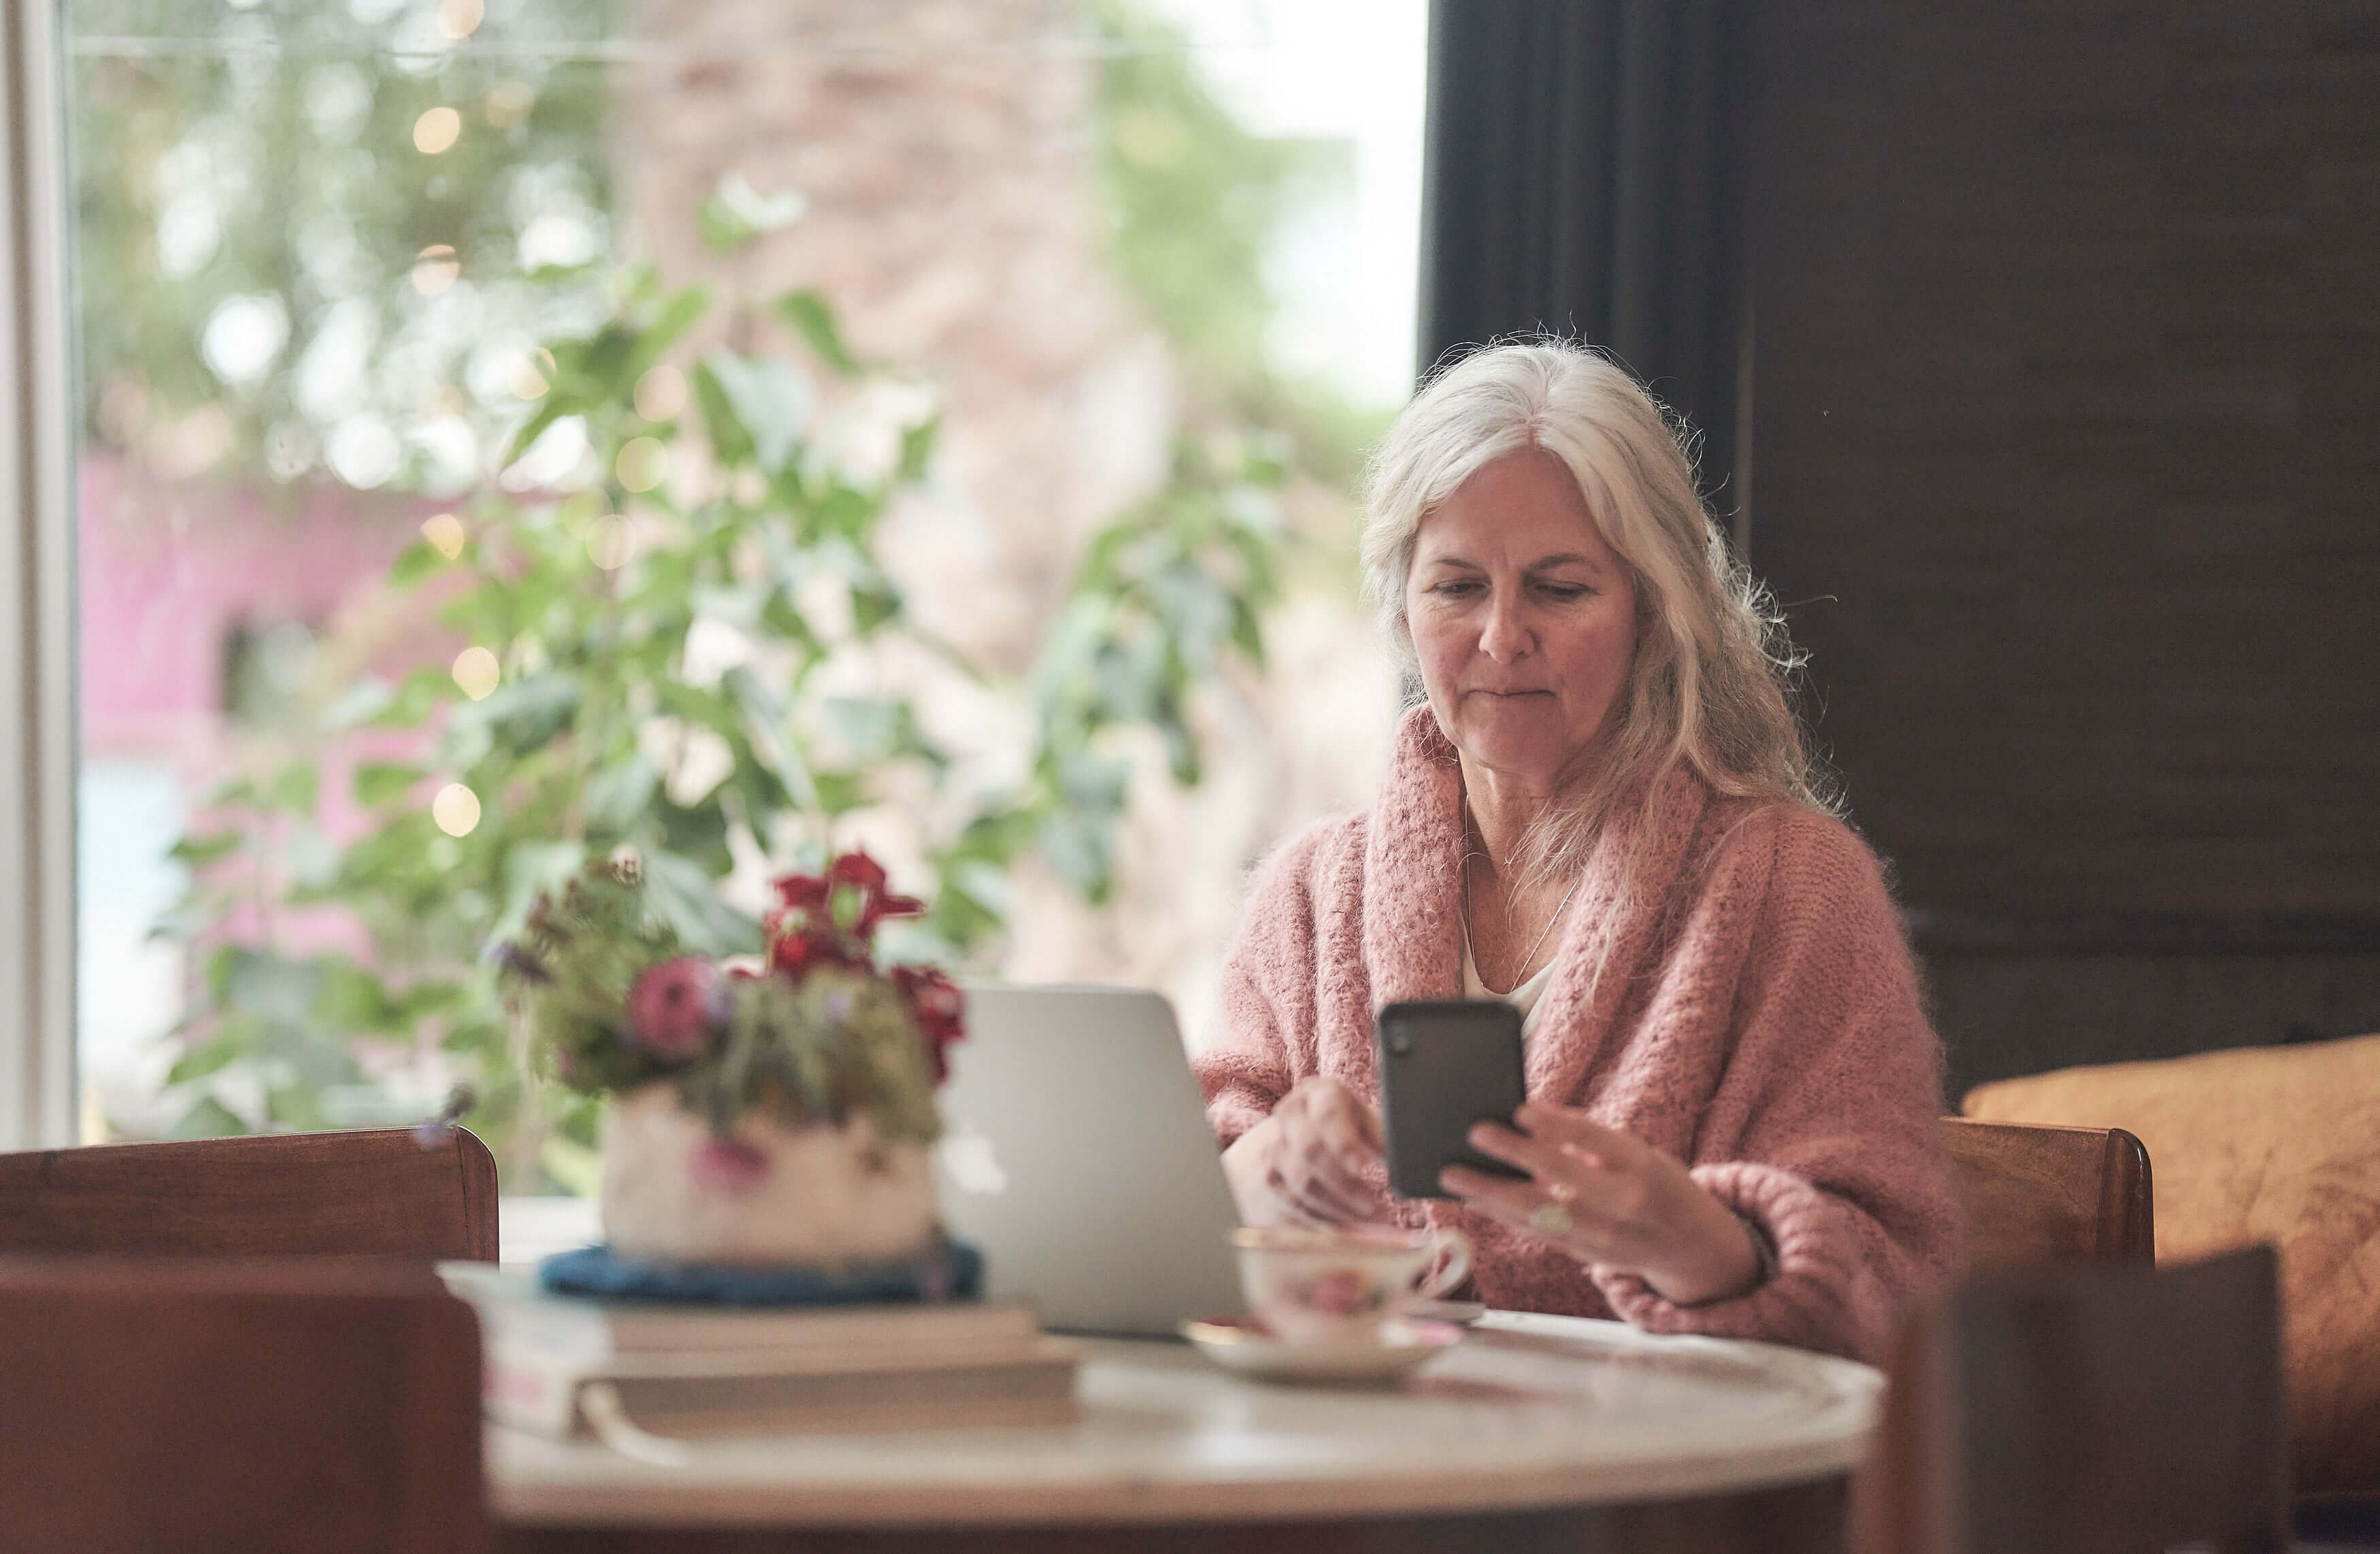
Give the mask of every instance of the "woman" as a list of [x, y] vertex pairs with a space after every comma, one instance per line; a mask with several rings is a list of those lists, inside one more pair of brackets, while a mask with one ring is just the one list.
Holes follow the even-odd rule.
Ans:
[[[1408, 407], [1373, 464], [1364, 549], [1367, 582], [1427, 701], [1405, 717], [1374, 809], [1307, 828], [1261, 867], [1224, 980], [1224, 1036], [1196, 1063], [1236, 1198], [1250, 1224], [1448, 1223], [1473, 1237], [1477, 1293], [1492, 1306], [1621, 1317], [1651, 1330], [1753, 1337], [1873, 1359], [1911, 1296], [1948, 1277], [1959, 1224], [1940, 1129], [1939, 1050], [1878, 865], [1818, 793], [1785, 692], [1785, 643], [1697, 501], [1688, 462], [1658, 408], [1626, 374], [1587, 350], [1559, 342], [1484, 348], [1440, 375]], [[1460, 996], [1506, 998], [1523, 1008], [1529, 1099], [1511, 1128], [1481, 1123], [1473, 1146], [1529, 1173], [1522, 1182], [1450, 1168], [1451, 1204], [1397, 1200], [1385, 1188], [1371, 1022], [1381, 1003]]]

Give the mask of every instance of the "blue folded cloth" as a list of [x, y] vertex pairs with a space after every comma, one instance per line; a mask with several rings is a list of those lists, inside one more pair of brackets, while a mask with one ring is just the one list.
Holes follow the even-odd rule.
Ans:
[[547, 1257], [540, 1266], [540, 1285], [550, 1293], [607, 1299], [752, 1306], [926, 1303], [976, 1299], [981, 1286], [984, 1258], [972, 1244], [945, 1239], [902, 1262], [836, 1269], [777, 1268], [642, 1262], [619, 1258], [601, 1244]]

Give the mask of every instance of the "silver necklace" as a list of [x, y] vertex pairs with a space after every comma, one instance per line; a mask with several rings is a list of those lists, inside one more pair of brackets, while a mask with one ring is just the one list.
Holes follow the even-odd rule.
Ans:
[[[1564, 912], [1579, 883], [1579, 878], [1574, 878], [1572, 884], [1521, 961], [1521, 970], [1524, 972]], [[1466, 931], [1473, 916], [1470, 905], [1468, 880], [1468, 858], [1463, 863], [1462, 879]], [[1480, 977], [1481, 984], [1486, 986], [1486, 978], [1482, 971]], [[1475, 953], [1474, 970], [1479, 971]], [[1514, 981], [1513, 988], [1520, 985], [1521, 978]]]

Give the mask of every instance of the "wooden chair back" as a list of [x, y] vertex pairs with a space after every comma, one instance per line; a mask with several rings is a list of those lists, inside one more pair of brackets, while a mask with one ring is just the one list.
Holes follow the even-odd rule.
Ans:
[[405, 1129], [128, 1144], [0, 1154], [0, 1253], [115, 1253], [143, 1256], [294, 1255], [393, 1256], [495, 1262], [498, 1253], [495, 1164], [486, 1146], [466, 1130], [444, 1129], [426, 1146]]
[[373, 1554], [478, 1554], [485, 1536], [478, 1322], [469, 1307], [444, 1292], [426, 1266], [314, 1258], [176, 1260], [7, 1257], [0, 1267], [0, 1548], [99, 1554], [370, 1551]]
[[1864, 1487], [1855, 1547], [1868, 1554], [2144, 1554], [2194, 1543], [2228, 1550], [2279, 1550], [2287, 1546], [2289, 1481], [2280, 1362], [2277, 1260], [2270, 1246], [2256, 1246], [2189, 1266], [2082, 1265], [2036, 1269], [1970, 1281], [1903, 1331], [1891, 1374], [1876, 1473]]
[[2148, 1156], [2139, 1138], [2122, 1130], [2016, 1124], [1947, 1118], [1943, 1121], [1969, 1221], [1965, 1272], [1982, 1274], [2046, 1263], [2083, 1260], [2154, 1263], [2153, 1191]]

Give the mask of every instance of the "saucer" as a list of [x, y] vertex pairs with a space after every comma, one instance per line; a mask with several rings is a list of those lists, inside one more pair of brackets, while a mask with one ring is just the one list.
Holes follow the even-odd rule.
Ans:
[[1184, 1322], [1179, 1329], [1208, 1360], [1235, 1372], [1266, 1379], [1348, 1385], [1382, 1382], [1398, 1378], [1463, 1341], [1464, 1329], [1451, 1323], [1423, 1318], [1392, 1319], [1382, 1324], [1374, 1336], [1349, 1342], [1291, 1343], [1280, 1338], [1251, 1315]]

